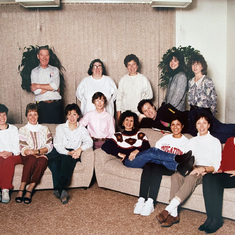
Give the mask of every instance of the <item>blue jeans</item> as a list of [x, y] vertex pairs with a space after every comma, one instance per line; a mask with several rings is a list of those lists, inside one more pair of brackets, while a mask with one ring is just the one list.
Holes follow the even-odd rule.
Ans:
[[133, 168], [143, 168], [146, 163], [150, 162], [163, 165], [168, 169], [176, 172], [178, 164], [175, 160], [175, 154], [165, 152], [157, 148], [153, 147], [137, 154], [135, 158], [131, 161], [128, 157], [125, 158], [124, 163], [125, 166]]

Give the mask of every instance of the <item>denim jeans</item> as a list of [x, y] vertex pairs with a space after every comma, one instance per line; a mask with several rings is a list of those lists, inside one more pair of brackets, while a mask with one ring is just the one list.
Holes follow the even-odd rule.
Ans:
[[157, 148], [153, 147], [137, 154], [135, 158], [131, 161], [127, 156], [125, 160], [124, 161], [124, 165], [128, 167], [135, 168], [143, 168], [146, 163], [151, 162], [158, 164], [164, 165], [167, 169], [175, 171], [177, 170], [177, 167], [178, 163], [174, 160], [176, 155], [174, 154], [168, 153], [161, 150]]

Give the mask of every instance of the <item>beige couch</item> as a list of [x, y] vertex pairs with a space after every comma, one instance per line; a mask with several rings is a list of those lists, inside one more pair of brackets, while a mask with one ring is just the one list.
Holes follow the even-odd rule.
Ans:
[[[94, 169], [94, 152], [92, 148], [90, 148], [82, 153], [81, 158], [81, 162], [77, 162], [72, 178], [71, 183], [68, 187], [89, 187], [93, 175]], [[37, 185], [36, 189], [53, 189], [53, 184], [51, 171], [47, 168], [43, 176], [39, 185]], [[15, 190], [19, 189], [19, 185], [20, 187], [22, 173], [23, 165], [16, 165], [13, 180], [14, 191]], [[56, 124], [46, 124], [54, 136], [55, 132]], [[17, 124], [15, 125], [19, 128], [25, 125], [26, 124]]]
[[[142, 169], [129, 168], [123, 165], [120, 159], [106, 153], [100, 149], [96, 149], [95, 152], [95, 169], [96, 177], [99, 187], [107, 188], [113, 190], [125, 193], [136, 196], [140, 195], [139, 194], [140, 181]], [[206, 212], [205, 211], [204, 201], [202, 191], [202, 185], [199, 185], [192, 194], [189, 198], [183, 205], [184, 208], [186, 208], [202, 212]], [[225, 189], [224, 195], [223, 210], [223, 216], [228, 218], [235, 219], [235, 189]], [[170, 176], [163, 176], [160, 189], [158, 194], [157, 201], [164, 203], [169, 203], [170, 188], [171, 184]], [[161, 132], [156, 131], [149, 129], [141, 129], [147, 136], [150, 142], [151, 146], [155, 146], [156, 141], [163, 136]], [[190, 138], [190, 135], [185, 135]]]

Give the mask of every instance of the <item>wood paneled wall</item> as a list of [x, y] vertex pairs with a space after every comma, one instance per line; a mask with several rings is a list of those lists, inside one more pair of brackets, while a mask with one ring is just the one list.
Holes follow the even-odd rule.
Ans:
[[17, 68], [21, 61], [22, 53], [22, 49], [31, 45], [48, 45], [54, 48], [56, 53], [66, 70], [65, 74], [66, 86], [64, 98], [66, 104], [73, 102], [78, 102], [75, 96], [77, 86], [83, 77], [87, 76], [87, 72], [89, 64], [94, 58], [99, 58], [104, 62], [109, 76], [111, 76], [117, 84], [120, 79], [127, 71], [123, 63], [124, 58], [127, 54], [134, 53], [139, 57], [141, 64], [141, 68], [140, 72], [149, 78], [154, 92], [154, 101], [157, 106], [161, 103], [165, 92], [158, 87], [160, 71], [157, 66], [162, 56], [168, 49], [174, 45], [175, 39], [175, 11], [171, 9], [156, 9], [152, 8], [147, 4], [63, 4], [61, 9], [25, 9], [17, 5], [1, 5], [0, 10], [0, 69], [1, 73], [0, 78], [0, 103], [4, 103], [9, 109], [9, 122], [14, 123], [26, 122], [24, 114], [26, 104], [34, 101], [34, 95], [21, 89], [21, 78], [18, 72]]

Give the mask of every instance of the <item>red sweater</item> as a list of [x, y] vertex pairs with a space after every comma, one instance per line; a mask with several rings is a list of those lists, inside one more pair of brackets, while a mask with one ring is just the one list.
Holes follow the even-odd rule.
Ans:
[[226, 141], [222, 155], [222, 159], [221, 163], [220, 170], [224, 171], [235, 170], [235, 150], [234, 137], [231, 137]]

